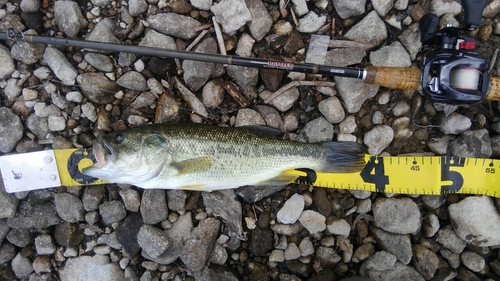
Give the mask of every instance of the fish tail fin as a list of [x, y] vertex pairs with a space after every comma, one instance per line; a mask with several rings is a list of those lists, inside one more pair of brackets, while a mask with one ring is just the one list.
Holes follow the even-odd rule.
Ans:
[[340, 142], [328, 141], [321, 144], [324, 150], [323, 158], [323, 162], [320, 167], [319, 172], [348, 173], [354, 172], [361, 171], [366, 164], [364, 158], [365, 154], [364, 149], [362, 145], [354, 142]]

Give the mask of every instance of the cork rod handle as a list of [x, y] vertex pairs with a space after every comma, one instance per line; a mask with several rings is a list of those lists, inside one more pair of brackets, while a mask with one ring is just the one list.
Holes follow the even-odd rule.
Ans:
[[491, 83], [491, 87], [489, 93], [486, 98], [488, 100], [493, 100], [497, 101], [500, 100], [500, 77], [490, 77]]
[[389, 88], [397, 89], [410, 90], [417, 90], [420, 85], [421, 73], [419, 69], [413, 68], [387, 67], [380, 67], [370, 66], [365, 68], [366, 72], [366, 77], [364, 81], [369, 84], [373, 84]]

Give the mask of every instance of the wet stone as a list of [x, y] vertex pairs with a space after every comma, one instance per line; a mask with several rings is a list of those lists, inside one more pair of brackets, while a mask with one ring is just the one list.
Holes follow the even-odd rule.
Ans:
[[183, 248], [180, 257], [189, 270], [196, 271], [202, 270], [206, 265], [218, 234], [220, 226], [220, 222], [216, 219], [210, 218], [201, 221], [197, 227], [193, 229], [191, 235], [187, 238], [186, 243]]
[[157, 189], [151, 190], [145, 190], [142, 197], [140, 208], [140, 212], [142, 216], [144, 223], [149, 224], [155, 224], [160, 222], [166, 219], [168, 215], [168, 210], [166, 198], [165, 194], [165, 190]]
[[73, 223], [84, 220], [84, 216], [85, 212], [83, 204], [81, 200], [76, 196], [72, 194], [68, 193], [57, 193], [54, 197], [54, 203], [58, 214], [61, 218], [67, 222]]
[[109, 225], [115, 222], [123, 220], [126, 216], [126, 211], [124, 206], [122, 202], [115, 200], [111, 201], [107, 201], [103, 203], [99, 206], [99, 213], [104, 223]]
[[138, 243], [141, 247], [147, 254], [149, 257], [156, 258], [162, 254], [166, 251], [170, 243], [170, 241], [166, 233], [159, 229], [155, 227], [148, 225], [143, 225], [140, 229], [137, 235], [137, 239]]

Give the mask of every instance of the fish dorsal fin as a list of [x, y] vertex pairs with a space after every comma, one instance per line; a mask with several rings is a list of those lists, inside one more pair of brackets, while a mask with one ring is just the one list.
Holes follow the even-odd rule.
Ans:
[[189, 159], [180, 162], [176, 162], [172, 164], [177, 170], [179, 175], [197, 173], [205, 172], [211, 168], [213, 164], [213, 160], [212, 158], [208, 156], [203, 156], [205, 157], [201, 157]]
[[272, 138], [279, 139], [283, 138], [284, 134], [284, 133], [279, 130], [278, 129], [264, 126], [256, 125], [250, 125], [248, 126], [244, 126], [238, 127], [249, 131], [250, 131], [257, 135]]

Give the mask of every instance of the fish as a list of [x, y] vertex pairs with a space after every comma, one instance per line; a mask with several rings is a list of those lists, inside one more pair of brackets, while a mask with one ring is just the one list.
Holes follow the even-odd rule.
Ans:
[[284, 172], [293, 169], [311, 169], [318, 172], [337, 173], [359, 172], [365, 165], [363, 145], [353, 142], [342, 142], [328, 141], [317, 143], [302, 143], [279, 138], [282, 134], [279, 130], [262, 126], [226, 127], [198, 124], [150, 124], [113, 132], [93, 140], [92, 150], [95, 157], [94, 165], [81, 170], [83, 174], [113, 183], [131, 184], [146, 189], [176, 189], [208, 191], [237, 188], [243, 186], [256, 186], [285, 184], [293, 181], [299, 176]]

